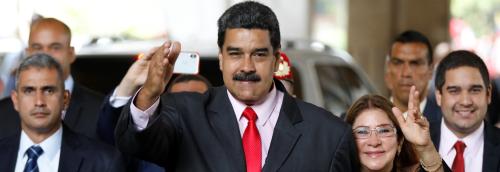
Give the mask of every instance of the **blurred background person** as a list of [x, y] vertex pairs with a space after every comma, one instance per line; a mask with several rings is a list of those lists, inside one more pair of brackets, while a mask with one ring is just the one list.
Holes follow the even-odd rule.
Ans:
[[[69, 127], [76, 132], [81, 133], [92, 138], [97, 138], [96, 129], [98, 117], [98, 111], [100, 104], [103, 100], [103, 96], [75, 82], [71, 75], [71, 65], [75, 60], [75, 56], [74, 49], [71, 45], [71, 32], [69, 27], [62, 22], [54, 18], [43, 18], [35, 21], [31, 26], [28, 43], [26, 50], [28, 56], [39, 53], [45, 53], [51, 55], [62, 66], [65, 88], [70, 92], [71, 96], [69, 107], [63, 113], [61, 117]], [[19, 123], [20, 120], [17, 113], [13, 108], [13, 104], [10, 98], [5, 98], [0, 101], [0, 113], [4, 119], [0, 121], [0, 138], [11, 134], [20, 128]]]
[[429, 81], [432, 79], [433, 69], [433, 50], [428, 38], [419, 32], [412, 30], [408, 30], [398, 35], [394, 40], [391, 47], [389, 56], [386, 61], [385, 82], [387, 87], [390, 91], [390, 99], [394, 104], [397, 107], [404, 112], [406, 112], [408, 108], [409, 94], [411, 86], [416, 86], [417, 91], [420, 93], [419, 102], [421, 102], [419, 105], [429, 121], [435, 121], [441, 119], [441, 115], [438, 107], [434, 99], [427, 98]]
[[206, 78], [201, 75], [195, 74], [181, 74], [176, 76], [167, 90], [168, 93], [190, 92], [196, 92], [202, 94], [206, 92], [212, 85]]

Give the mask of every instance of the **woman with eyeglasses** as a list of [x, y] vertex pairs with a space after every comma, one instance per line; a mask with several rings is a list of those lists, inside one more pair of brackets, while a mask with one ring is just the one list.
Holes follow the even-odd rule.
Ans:
[[413, 86], [410, 92], [409, 109], [405, 118], [401, 111], [385, 98], [378, 95], [366, 95], [357, 100], [348, 110], [346, 116], [346, 121], [353, 126], [353, 134], [358, 150], [359, 157], [361, 164], [361, 171], [383, 171], [387, 172], [398, 171], [451, 171], [445, 166], [443, 169], [443, 164], [439, 154], [435, 148], [431, 140], [429, 130], [429, 123], [421, 114], [419, 108], [418, 93]]

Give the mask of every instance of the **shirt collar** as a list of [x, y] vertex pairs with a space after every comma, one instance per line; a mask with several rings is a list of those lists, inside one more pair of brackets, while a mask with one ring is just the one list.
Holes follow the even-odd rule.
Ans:
[[[38, 145], [43, 149], [43, 153], [42, 155], [46, 156], [50, 159], [57, 155], [61, 147], [62, 135], [62, 126], [60, 126], [58, 130], [53, 134], [49, 137], [47, 138], [39, 144]], [[36, 144], [28, 137], [26, 133], [22, 130], [21, 134], [19, 150], [19, 156], [27, 156], [25, 152], [32, 146], [38, 144]]]
[[446, 153], [448, 153], [453, 150], [454, 150], [454, 144], [459, 140], [463, 141], [467, 147], [471, 148], [476, 147], [476, 145], [480, 144], [480, 141], [484, 139], [484, 120], [481, 124], [477, 129], [470, 134], [463, 138], [458, 138], [446, 125], [443, 118], [442, 118], [441, 123], [441, 127], [440, 146], [444, 146], [442, 147], [445, 148]]
[[[275, 109], [277, 102], [277, 90], [275, 85], [273, 84], [271, 91], [266, 95], [266, 97], [262, 103], [250, 106], [256, 113], [258, 117], [256, 125], [263, 125], [268, 121], [271, 114]], [[227, 94], [235, 112], [236, 117], [239, 121], [242, 117], [242, 114], [244, 110], [248, 105], [238, 100], [227, 90]]]
[[74, 85], [74, 80], [70, 74], [67, 79], [64, 81], [65, 89], [69, 91], [71, 93], [72, 93]]

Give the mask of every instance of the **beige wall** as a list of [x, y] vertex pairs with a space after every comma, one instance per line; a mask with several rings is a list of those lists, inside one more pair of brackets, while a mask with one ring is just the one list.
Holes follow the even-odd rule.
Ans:
[[348, 50], [356, 60], [365, 70], [371, 80], [382, 94], [387, 95], [387, 90], [383, 79], [385, 58], [392, 40], [397, 34], [408, 29], [413, 29], [421, 32], [429, 38], [433, 46], [440, 42], [449, 40], [448, 35], [449, 0], [349, 0]]

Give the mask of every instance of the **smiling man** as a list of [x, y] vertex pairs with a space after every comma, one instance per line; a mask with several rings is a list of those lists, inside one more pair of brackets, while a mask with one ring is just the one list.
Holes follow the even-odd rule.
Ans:
[[253, 1], [246, 1], [232, 6], [219, 18], [218, 27], [219, 65], [223, 75], [224, 86], [209, 89], [205, 94], [191, 93], [162, 94], [172, 74], [173, 66], [180, 51], [180, 44], [168, 42], [161, 46], [152, 58], [145, 84], [133, 99], [131, 104], [124, 109], [115, 132], [117, 145], [122, 151], [156, 163], [164, 167], [169, 171], [206, 171], [229, 172], [292, 171], [358, 171], [359, 165], [350, 127], [340, 119], [323, 109], [291, 97], [279, 81], [272, 78], [277, 69], [280, 49], [280, 37], [279, 24], [274, 13], [269, 7]]
[[444, 161], [455, 171], [467, 172], [486, 171], [500, 171], [500, 130], [485, 122], [485, 117], [487, 112], [487, 108], [491, 101], [491, 85], [487, 69], [482, 59], [473, 53], [466, 51], [455, 51], [446, 56], [438, 66], [435, 83], [436, 89], [435, 93], [437, 102], [441, 109], [444, 119], [430, 124], [431, 136], [434, 143]]

